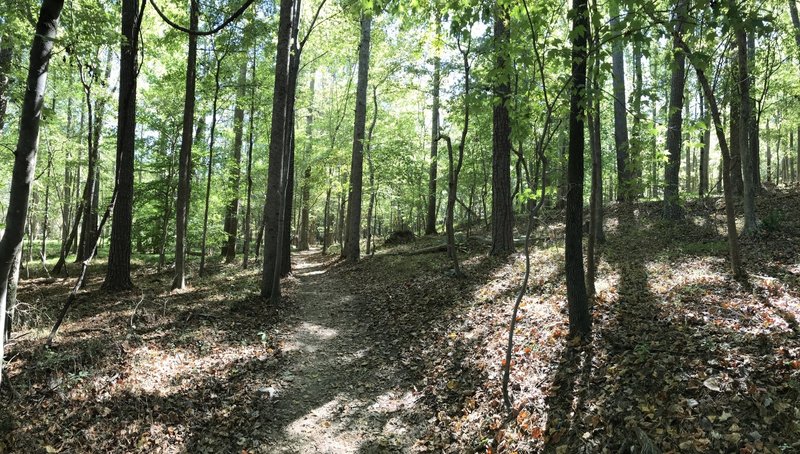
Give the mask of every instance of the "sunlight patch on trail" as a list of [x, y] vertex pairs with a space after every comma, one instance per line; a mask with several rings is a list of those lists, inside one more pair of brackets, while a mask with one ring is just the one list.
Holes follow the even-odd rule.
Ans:
[[285, 430], [286, 437], [295, 443], [292, 449], [300, 449], [304, 452], [349, 453], [362, 452], [367, 447], [378, 452], [385, 452], [393, 447], [409, 446], [413, 443], [412, 430], [399, 416], [401, 411], [406, 411], [415, 405], [417, 397], [410, 391], [404, 393], [389, 391], [373, 399], [359, 399], [340, 394], [328, 402], [312, 410], [290, 423]]
[[287, 336], [284, 343], [283, 350], [287, 352], [297, 351], [314, 352], [322, 348], [324, 343], [333, 339], [338, 335], [338, 330], [307, 322], [302, 322], [294, 332]]

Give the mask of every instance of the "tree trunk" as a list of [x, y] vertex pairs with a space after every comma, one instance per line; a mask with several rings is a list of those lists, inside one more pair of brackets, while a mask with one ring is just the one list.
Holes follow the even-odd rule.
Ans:
[[495, 95], [497, 99], [493, 109], [492, 188], [492, 243], [490, 254], [502, 256], [507, 255], [514, 251], [513, 234], [514, 221], [511, 194], [510, 171], [511, 136], [511, 124], [507, 105], [510, 97], [510, 87], [508, 81], [512, 71], [509, 52], [510, 33], [508, 26], [510, 20], [507, 8], [495, 4], [493, 38], [493, 51], [495, 55], [495, 71], [501, 74], [495, 83]]
[[586, 290], [588, 297], [594, 297], [596, 293], [595, 283], [596, 273], [596, 245], [603, 233], [602, 208], [603, 199], [602, 188], [602, 159], [600, 93], [599, 79], [601, 58], [599, 43], [599, 33], [595, 29], [592, 38], [592, 48], [595, 53], [592, 72], [592, 90], [596, 95], [592, 97], [592, 103], [586, 114], [590, 136], [590, 144], [592, 164], [591, 171], [591, 184], [589, 217], [589, 235], [587, 245]]
[[[327, 250], [330, 245], [330, 216], [331, 194], [332, 190], [330, 184], [329, 185], [326, 192], [326, 196], [323, 217], [323, 239], [322, 252], [323, 254], [327, 253]], [[329, 178], [331, 177], [331, 173], [329, 170]]]
[[[171, 286], [173, 290], [185, 288], [185, 275], [186, 241], [191, 185], [192, 137], [194, 122], [196, 78], [197, 43], [197, 35], [190, 34], [189, 36], [183, 118], [183, 127], [178, 166], [178, 181], [176, 209], [175, 277]], [[199, 8], [197, 0], [190, 0], [190, 30], [198, 30]]]
[[795, 42], [797, 46], [798, 57], [800, 58], [800, 15], [798, 15], [798, 9], [796, 4], [796, 0], [788, 0], [791, 19], [794, 29], [794, 36]]
[[[752, 92], [748, 94], [751, 112], [749, 122], [749, 142], [750, 157], [753, 167], [752, 172], [754, 193], [756, 197], [762, 187], [761, 172], [760, 145], [760, 125], [761, 111], [755, 101], [754, 94]], [[753, 88], [755, 81], [755, 77], [754, 72], [756, 63], [755, 58], [755, 32], [749, 31], [747, 37], [747, 56], [749, 72], [749, 85]]]
[[432, 123], [430, 151], [430, 160], [428, 188], [427, 212], [426, 227], [425, 231], [426, 235], [431, 235], [436, 234], [436, 221], [437, 181], [438, 163], [437, 159], [439, 135], [439, 116], [440, 94], [441, 72], [441, 60], [438, 43], [441, 33], [441, 14], [437, 8], [435, 15], [436, 29], [435, 37], [436, 41], [433, 60], [432, 101], [431, 119]]
[[726, 215], [726, 223], [732, 271], [735, 278], [743, 279], [746, 275], [741, 262], [736, 224], [736, 218], [733, 193], [731, 185], [731, 153], [725, 135], [717, 102], [709, 82], [701, 66], [693, 60], [691, 52], [679, 33], [673, 33], [674, 40], [689, 58], [697, 75], [698, 80], [706, 97], [711, 115], [722, 156], [722, 176]]
[[256, 51], [254, 46], [252, 61], [252, 72], [250, 98], [247, 158], [246, 180], [247, 192], [246, 198], [245, 221], [244, 219], [245, 228], [243, 244], [243, 261], [242, 263], [243, 269], [247, 269], [249, 265], [249, 259], [251, 236], [251, 204], [253, 180], [252, 177], [252, 163], [254, 140], [254, 125], [255, 103], [256, 71]]
[[168, 223], [172, 215], [172, 204], [175, 197], [175, 190], [173, 187], [173, 182], [175, 162], [175, 151], [176, 139], [170, 141], [170, 148], [168, 157], [170, 161], [166, 177], [166, 190], [163, 198], [164, 202], [164, 206], [163, 215], [161, 221], [161, 236], [159, 250], [158, 272], [165, 266], [165, 254], [167, 242]]
[[47, 245], [47, 240], [49, 225], [50, 197], [50, 185], [52, 166], [52, 152], [48, 145], [48, 155], [47, 172], [45, 182], [45, 195], [42, 226], [40, 254], [43, 266], [46, 270]]
[[[312, 172], [311, 166], [307, 165], [304, 172], [301, 194], [301, 203], [302, 207], [299, 234], [299, 238], [298, 251], [309, 250], [309, 235], [310, 191]], [[313, 74], [309, 83], [310, 102], [309, 109], [306, 119], [306, 141], [305, 154], [307, 160], [311, 160], [311, 156], [313, 149], [313, 119], [315, 82]]]
[[[280, 282], [280, 277], [288, 275], [291, 271], [291, 224], [294, 204], [295, 170], [295, 124], [296, 114], [295, 110], [296, 94], [302, 49], [298, 43], [297, 37], [299, 31], [300, 9], [300, 1], [296, 0], [293, 12], [292, 35], [291, 41], [294, 45], [289, 57], [289, 67], [287, 77], [286, 121], [284, 143], [284, 180], [282, 184], [282, 197], [284, 205], [282, 215], [279, 219], [279, 228], [280, 236], [278, 242], [280, 273], [273, 278], [273, 288], [278, 289]], [[273, 301], [277, 302], [278, 298], [274, 296]], [[279, 290], [275, 290], [279, 296]]]
[[[668, 156], [665, 172], [664, 201], [664, 219], [677, 220], [682, 218], [683, 214], [679, 196], [679, 181], [681, 154], [682, 128], [682, 115], [684, 99], [685, 78], [685, 55], [676, 49], [675, 38], [673, 42], [673, 63], [671, 67], [671, 85], [669, 101], [667, 139], [666, 137], [666, 145]], [[678, 37], [683, 35], [687, 8], [686, 0], [678, 0], [674, 16], [673, 34]]]
[[121, 49], [117, 137], [116, 148], [116, 172], [117, 197], [114, 203], [107, 271], [103, 288], [114, 291], [127, 290], [133, 287], [130, 275], [132, 211], [133, 207], [135, 135], [136, 125], [136, 96], [138, 68], [137, 64], [139, 19], [138, 0], [123, 0], [121, 26], [124, 39]]
[[[215, 54], [214, 91], [212, 102], [212, 116], [211, 120], [206, 180], [206, 188], [204, 204], [203, 227], [201, 241], [201, 251], [199, 271], [200, 278], [205, 275], [205, 265], [207, 253], [207, 236], [211, 185], [214, 156], [214, 150], [216, 135], [217, 114], [220, 88], [220, 75], [221, 65], [227, 53], [223, 53], [218, 59]], [[226, 221], [226, 234], [227, 232], [227, 219]], [[241, 133], [239, 139], [241, 143]]]
[[707, 196], [709, 189], [709, 173], [710, 151], [710, 135], [711, 131], [710, 122], [710, 114], [706, 112], [706, 103], [702, 91], [699, 94], [699, 102], [700, 116], [706, 125], [701, 133], [700, 140], [701, 144], [700, 153], [699, 182], [699, 189], [698, 193], [701, 198]]
[[244, 112], [241, 104], [245, 96], [245, 92], [247, 79], [247, 63], [245, 60], [240, 68], [239, 78], [237, 84], [236, 105], [234, 111], [234, 132], [233, 159], [231, 163], [230, 174], [230, 185], [234, 193], [226, 209], [225, 230], [227, 237], [226, 245], [224, 246], [225, 258], [225, 263], [232, 263], [235, 258], [238, 229], [238, 220], [240, 205], [240, 199], [239, 195], [241, 182], [241, 158], [243, 143], [243, 134]]
[[642, 155], [644, 140], [641, 123], [644, 116], [642, 109], [643, 77], [641, 42], [635, 41], [633, 45], [634, 81], [634, 85], [631, 102], [633, 113], [632, 137], [629, 145], [630, 157], [628, 165], [633, 167], [632, 171], [635, 176], [635, 186], [632, 195], [637, 198], [643, 194], [642, 179], [643, 170]]
[[366, 120], [366, 109], [368, 76], [370, 53], [370, 39], [372, 20], [371, 12], [366, 11], [361, 14], [361, 35], [359, 47], [358, 74], [356, 89], [356, 100], [352, 154], [348, 198], [347, 233], [342, 255], [350, 264], [359, 261], [360, 251], [360, 234], [362, 199], [363, 156]]
[[284, 177], [283, 173], [285, 148], [285, 134], [287, 113], [288, 79], [290, 42], [292, 34], [292, 8], [294, 4], [294, 0], [280, 0], [280, 14], [277, 38], [277, 44], [270, 141], [269, 148], [269, 159], [267, 195], [264, 210], [265, 231], [264, 236], [264, 258], [262, 270], [261, 289], [261, 295], [274, 301], [280, 301], [280, 294], [274, 294], [273, 284], [276, 273], [276, 269], [280, 264], [277, 260], [279, 256], [279, 248], [278, 239], [282, 233], [279, 222], [285, 207], [285, 200], [281, 199], [282, 192], [281, 188]]
[[746, 141], [743, 145], [740, 134], [741, 108], [741, 98], [738, 93], [737, 83], [738, 79], [738, 61], [734, 60], [731, 65], [731, 77], [729, 89], [730, 97], [729, 125], [731, 160], [731, 185], [734, 196], [738, 197], [742, 197], [744, 193], [744, 187], [742, 171], [742, 165], [743, 147], [746, 148]]
[[7, 94], [9, 86], [10, 79], [9, 75], [11, 71], [11, 65], [13, 57], [13, 48], [10, 44], [5, 42], [0, 37], [0, 132], [3, 128], [5, 123], [5, 118], [8, 102], [8, 98]]
[[737, 82], [741, 105], [738, 130], [740, 145], [743, 179], [744, 225], [742, 235], [750, 235], [757, 230], [757, 223], [755, 211], [755, 195], [756, 187], [755, 166], [753, 160], [753, 154], [749, 145], [752, 116], [752, 107], [750, 95], [750, 75], [748, 67], [748, 49], [746, 31], [742, 22], [745, 18], [742, 12], [737, 9], [736, 0], [730, 0], [731, 15], [739, 19], [734, 21], [734, 31], [737, 50], [738, 70]]
[[588, 338], [592, 323], [585, 284], [582, 244], [583, 197], [585, 130], [584, 120], [587, 65], [586, 63], [589, 26], [587, 0], [573, 0], [573, 14], [571, 64], [571, 76], [572, 82], [570, 90], [569, 139], [567, 177], [565, 244], [565, 266], [569, 320], [569, 335]]
[[[616, 153], [617, 171], [618, 201], [627, 203], [632, 201], [634, 197], [635, 174], [632, 170], [634, 166], [629, 166], [629, 145], [626, 100], [624, 53], [624, 43], [622, 39], [619, 21], [620, 10], [618, 0], [611, 0], [609, 4], [610, 18], [610, 25], [616, 37], [612, 42], [612, 80], [614, 103], [614, 136]], [[626, 210], [632, 214], [632, 205], [628, 204]]]
[[63, 5], [63, 0], [44, 0], [41, 6], [30, 53], [30, 60], [23, 101], [21, 105], [19, 131], [9, 192], [9, 202], [6, 215], [5, 231], [0, 242], [0, 371], [2, 373], [6, 326], [6, 314], [9, 280], [13, 278], [10, 272], [16, 257], [21, 250], [26, 220], [28, 213], [29, 197], [35, 174], [36, 161], [40, 122], [49, 63], [55, 41], [59, 18]]
[[377, 86], [373, 86], [373, 117], [367, 135], [367, 141], [365, 149], [368, 163], [368, 167], [370, 191], [370, 197], [367, 215], [366, 244], [366, 254], [369, 255], [373, 252], [372, 241], [373, 216], [375, 205], [376, 196], [375, 177], [374, 167], [371, 153], [372, 149], [372, 141], [374, 130], [377, 120], [378, 113], [377, 92]]

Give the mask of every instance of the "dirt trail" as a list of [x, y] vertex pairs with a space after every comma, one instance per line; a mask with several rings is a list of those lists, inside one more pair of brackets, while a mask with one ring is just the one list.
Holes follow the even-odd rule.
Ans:
[[301, 453], [364, 453], [409, 452], [421, 431], [425, 420], [414, 409], [417, 397], [412, 386], [394, 361], [376, 348], [386, 341], [361, 316], [363, 304], [370, 304], [350, 294], [346, 283], [325, 264], [323, 255], [313, 252], [296, 254], [294, 274], [298, 280], [283, 322], [276, 327], [284, 367], [277, 373], [275, 384], [259, 389], [270, 402], [266, 409], [271, 420], [264, 424], [265, 435], [264, 442], [270, 452]]

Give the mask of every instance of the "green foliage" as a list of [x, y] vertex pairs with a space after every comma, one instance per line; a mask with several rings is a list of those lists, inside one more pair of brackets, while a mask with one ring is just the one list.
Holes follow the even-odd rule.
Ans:
[[783, 211], [774, 209], [761, 219], [761, 226], [765, 231], [773, 233], [780, 231], [781, 227], [784, 222], [785, 218]]

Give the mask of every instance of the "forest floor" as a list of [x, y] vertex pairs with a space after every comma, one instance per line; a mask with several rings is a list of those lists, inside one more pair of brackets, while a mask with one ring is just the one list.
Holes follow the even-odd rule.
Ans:
[[21, 323], [7, 352], [9, 383], [0, 393], [0, 452], [277, 452], [296, 453], [473, 452], [800, 452], [800, 217], [800, 192], [781, 190], [760, 198], [759, 212], [768, 228], [741, 242], [749, 279], [741, 284], [730, 277], [722, 211], [712, 203], [688, 202], [686, 222], [675, 224], [660, 222], [657, 204], [640, 204], [635, 218], [620, 223], [614, 205], [607, 210], [606, 241], [599, 249], [598, 296], [593, 305], [593, 337], [585, 346], [568, 338], [563, 270], [563, 226], [556, 214], [535, 231], [531, 257], [532, 275], [518, 318], [511, 376], [512, 413], [502, 406], [500, 379], [511, 308], [524, 272], [521, 250], [507, 259], [489, 258], [483, 232], [461, 243], [460, 254], [467, 279], [455, 279], [444, 253], [414, 253], [442, 243], [442, 237], [427, 237], [402, 246], [384, 248], [353, 266], [314, 251], [295, 254], [294, 273], [284, 281], [284, 303], [272, 308], [258, 297], [259, 270], [215, 263], [206, 277], [189, 276], [192, 286], [182, 292], [168, 292], [172, 272], [141, 263], [135, 273], [136, 290], [122, 295], [101, 292], [102, 264], [92, 267], [89, 281], [51, 348], [45, 347], [46, 334], [73, 281], [32, 277], [21, 282]]

